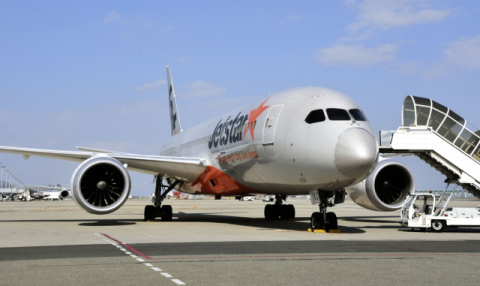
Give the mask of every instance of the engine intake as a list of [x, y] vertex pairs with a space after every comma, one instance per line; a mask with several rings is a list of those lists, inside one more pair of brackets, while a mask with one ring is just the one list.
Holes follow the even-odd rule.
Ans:
[[72, 177], [71, 186], [72, 196], [76, 203], [88, 212], [95, 214], [108, 214], [120, 208], [125, 202], [130, 192], [131, 185], [129, 173], [123, 165], [118, 161], [109, 157], [95, 157], [85, 161], [77, 168]]
[[415, 189], [415, 180], [412, 174], [406, 166], [396, 161], [383, 159], [378, 164], [376, 168], [365, 180], [347, 188], [346, 191], [349, 197], [357, 204], [368, 209], [378, 211], [394, 211], [401, 208], [406, 197], [410, 194], [414, 193]]
[[69, 191], [64, 189], [64, 190], [61, 191], [59, 195], [59, 198], [63, 200], [63, 199], [67, 199], [70, 193], [69, 192]]

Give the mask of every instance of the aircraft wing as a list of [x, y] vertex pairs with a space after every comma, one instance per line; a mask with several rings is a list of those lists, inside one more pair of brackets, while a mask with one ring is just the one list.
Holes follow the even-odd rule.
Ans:
[[207, 166], [206, 160], [201, 158], [179, 157], [155, 156], [143, 155], [115, 152], [110, 153], [79, 151], [68, 151], [24, 148], [0, 146], [0, 152], [4, 153], [21, 154], [26, 159], [32, 156], [51, 158], [71, 161], [82, 162], [92, 157], [110, 157], [115, 159], [123, 164], [127, 164], [127, 169], [140, 172], [154, 175], [159, 174], [164, 174], [185, 181], [193, 181], [204, 172]]

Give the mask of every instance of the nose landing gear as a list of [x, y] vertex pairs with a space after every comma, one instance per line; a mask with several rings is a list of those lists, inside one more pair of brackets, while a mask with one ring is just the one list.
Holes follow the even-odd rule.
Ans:
[[327, 207], [331, 207], [335, 205], [330, 199], [334, 198], [336, 192], [322, 191], [315, 191], [311, 193], [312, 204], [318, 202], [319, 206], [320, 212], [314, 212], [311, 217], [310, 226], [312, 231], [322, 229], [328, 232], [329, 230], [338, 229], [338, 220], [336, 214], [333, 212], [327, 212]]
[[172, 209], [171, 205], [161, 205], [166, 196], [180, 181], [176, 181], [168, 185], [162, 185], [163, 176], [157, 175], [156, 180], [155, 196], [153, 200], [154, 205], [149, 205], [145, 206], [144, 215], [144, 220], [146, 221], [151, 220], [155, 220], [156, 217], [160, 217], [164, 221], [172, 221]]
[[283, 220], [286, 220], [295, 218], [295, 208], [293, 205], [289, 204], [282, 204], [285, 199], [286, 202], [286, 195], [276, 195], [275, 200], [275, 204], [269, 204], [265, 205], [264, 213], [265, 217], [265, 219], [270, 220], [278, 220], [279, 218]]

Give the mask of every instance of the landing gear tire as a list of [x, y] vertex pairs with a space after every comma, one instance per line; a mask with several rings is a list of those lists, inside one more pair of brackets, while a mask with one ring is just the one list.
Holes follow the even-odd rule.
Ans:
[[336, 214], [332, 212], [328, 212], [326, 215], [326, 218], [329, 223], [328, 226], [329, 229], [337, 229], [338, 227], [338, 222]]
[[287, 205], [287, 210], [288, 218], [290, 219], [294, 219], [296, 214], [295, 209], [296, 208], [292, 205]]
[[266, 206], [265, 204], [264, 212], [264, 216], [266, 220], [271, 220], [271, 209], [272, 205], [267, 204]]
[[162, 215], [161, 217], [162, 221], [171, 221], [172, 219], [172, 209], [171, 205], [163, 205], [161, 208]]
[[276, 205], [275, 205], [267, 204], [269, 205], [265, 205], [264, 213], [265, 217], [265, 219], [270, 220], [276, 220], [279, 218], [280, 214], [280, 207]]
[[323, 229], [324, 229], [324, 223], [323, 214], [319, 213], [320, 212], [316, 212], [312, 214], [310, 224], [312, 230]]
[[155, 207], [152, 205], [146, 205], [144, 211], [144, 220], [146, 221], [151, 220], [155, 220], [156, 212]]
[[434, 220], [436, 221], [432, 221], [432, 225], [431, 227], [432, 231], [437, 232], [443, 232], [445, 228], [445, 221], [441, 220]]
[[284, 220], [288, 220], [290, 218], [290, 214], [289, 211], [290, 213], [289, 206], [291, 205], [283, 205], [279, 206], [280, 208], [280, 219]]

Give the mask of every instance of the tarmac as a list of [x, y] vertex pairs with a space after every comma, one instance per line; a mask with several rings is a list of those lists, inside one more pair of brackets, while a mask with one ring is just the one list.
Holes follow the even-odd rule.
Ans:
[[[263, 218], [264, 202], [259, 201], [213, 200], [172, 200], [164, 201], [173, 207], [173, 221], [143, 222], [143, 210], [148, 200], [128, 200], [124, 206], [112, 214], [99, 216], [87, 213], [72, 201], [0, 202], [0, 285], [63, 285], [67, 284], [86, 285], [98, 284], [115, 285], [149, 284], [176, 285], [310, 285], [326, 284], [347, 285], [403, 285], [407, 283], [415, 285], [477, 285], [480, 256], [480, 228], [464, 228], [448, 229], [443, 233], [435, 233], [399, 227], [399, 212], [373, 212], [356, 205], [349, 200], [328, 210], [337, 213], [340, 233], [308, 233], [310, 214], [319, 210], [306, 199], [288, 199], [296, 207], [296, 219], [285, 221], [267, 221]], [[471, 199], [457, 199], [449, 204], [454, 207], [478, 207], [480, 201]]]

